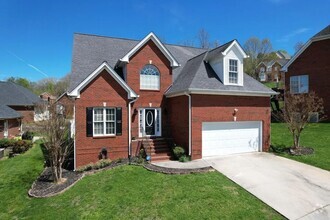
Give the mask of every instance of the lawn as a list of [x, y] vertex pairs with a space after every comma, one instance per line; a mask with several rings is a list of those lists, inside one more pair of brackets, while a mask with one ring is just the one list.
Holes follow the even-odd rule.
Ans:
[[[263, 84], [268, 87], [271, 88], [277, 88], [277, 82], [264, 82]], [[280, 81], [278, 86], [280, 87], [278, 88], [283, 88], [284, 87], [283, 82]]]
[[42, 170], [42, 155], [39, 146], [35, 146], [25, 154], [14, 158], [0, 161], [0, 219], [88, 219], [139, 219], [143, 218], [154, 219], [283, 219], [280, 215], [256, 198], [218, 172], [212, 172], [201, 174], [179, 175], [168, 175], [150, 172], [139, 166], [127, 165], [85, 177], [74, 186], [63, 194], [49, 198], [37, 199], [28, 197], [27, 192], [34, 180]]
[[[302, 133], [301, 140], [301, 145], [308, 147], [313, 147], [315, 151], [313, 155], [299, 156], [291, 156], [287, 154], [282, 153], [278, 155], [280, 155], [292, 159], [315, 166], [330, 171], [330, 123], [314, 123], [308, 125]], [[281, 123], [272, 123], [271, 128], [271, 144], [278, 148], [289, 147], [293, 145], [293, 139], [290, 133], [285, 124]]]

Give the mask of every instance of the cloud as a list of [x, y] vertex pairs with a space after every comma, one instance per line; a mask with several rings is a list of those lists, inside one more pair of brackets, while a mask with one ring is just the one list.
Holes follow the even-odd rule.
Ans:
[[309, 28], [299, 28], [301, 29], [297, 29], [285, 35], [281, 38], [276, 41], [281, 42], [287, 42], [289, 41], [294, 37], [298, 35], [302, 34], [310, 30]]
[[22, 58], [18, 56], [12, 52], [7, 50], [7, 52], [19, 60], [25, 64], [29, 67], [40, 73], [46, 77], [49, 77], [47, 74], [35, 66], [29, 63]]

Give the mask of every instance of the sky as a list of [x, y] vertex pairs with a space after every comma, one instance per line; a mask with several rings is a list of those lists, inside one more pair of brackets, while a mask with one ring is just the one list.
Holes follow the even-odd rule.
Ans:
[[246, 40], [253, 36], [263, 39], [270, 38], [274, 50], [287, 50], [291, 56], [294, 52], [294, 45], [298, 42], [305, 42], [311, 37], [330, 24], [330, 0], [220, 0], [208, 1], [182, 0], [178, 1], [170, 0], [134, 0], [130, 1], [122, 0], [118, 1], [88, 0], [0, 0], [0, 80], [5, 80], [10, 77], [23, 77], [33, 81], [37, 81], [47, 77], [59, 79], [70, 72], [74, 32], [132, 39], [141, 39], [152, 31], [163, 41], [170, 44], [179, 44], [189, 40], [198, 45], [197, 34], [202, 27], [209, 33], [211, 42], [217, 40], [221, 45], [235, 38], [243, 45]]

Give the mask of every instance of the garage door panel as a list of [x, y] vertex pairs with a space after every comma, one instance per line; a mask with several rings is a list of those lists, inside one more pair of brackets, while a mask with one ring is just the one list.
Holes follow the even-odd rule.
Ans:
[[250, 152], [257, 151], [260, 149], [261, 122], [257, 122], [209, 122], [203, 123], [202, 130], [202, 153], [203, 157], [206, 156], [225, 155], [229, 154]]

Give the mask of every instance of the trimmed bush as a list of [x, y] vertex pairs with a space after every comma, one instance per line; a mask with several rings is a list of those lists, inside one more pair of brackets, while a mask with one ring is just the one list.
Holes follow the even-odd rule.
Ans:
[[32, 140], [35, 134], [33, 133], [35, 132], [27, 131], [25, 132], [24, 132], [22, 136], [22, 140]]
[[187, 162], [191, 161], [191, 158], [188, 156], [184, 155], [179, 158], [179, 162]]
[[85, 171], [96, 170], [101, 169], [110, 165], [111, 165], [112, 161], [109, 159], [102, 159], [95, 163], [91, 163], [86, 165], [87, 166], [83, 166], [83, 167], [78, 169], [77, 171]]
[[11, 139], [0, 139], [0, 148], [4, 148], [13, 147], [15, 140]]
[[14, 154], [20, 154], [25, 152], [31, 148], [32, 146], [32, 142], [27, 140], [19, 140], [14, 142], [13, 151]]
[[185, 156], [185, 150], [184, 148], [180, 146], [177, 146], [173, 148], [173, 153], [176, 159], [178, 160], [183, 156]]

